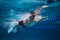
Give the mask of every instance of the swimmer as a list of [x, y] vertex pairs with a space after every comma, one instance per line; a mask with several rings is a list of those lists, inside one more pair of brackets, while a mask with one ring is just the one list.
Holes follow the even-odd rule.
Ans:
[[[15, 31], [16, 32], [18, 31], [19, 28], [19, 26], [23, 28], [26, 28], [26, 27], [32, 26], [33, 24], [35, 24], [41, 20], [42, 20], [42, 16], [39, 15], [37, 14], [41, 14], [39, 13], [43, 9], [47, 7], [49, 7], [45, 5], [40, 8], [39, 8], [32, 13], [29, 12], [25, 14], [25, 15], [23, 16], [23, 15], [21, 15], [22, 17], [19, 17], [23, 19], [18, 21], [15, 20], [16, 21], [11, 23], [11, 25], [8, 31], [8, 33], [9, 33], [13, 31], [13, 32]], [[14, 23], [14, 25], [12, 23]], [[24, 17], [24, 16], [26, 16]], [[13, 26], [11, 27], [11, 26]]]
[[[30, 13], [30, 11], [28, 15], [30, 15], [27, 19], [19, 21], [18, 20], [18, 25], [23, 26], [21, 27], [26, 27], [26, 24], [33, 22], [33, 21], [38, 22], [43, 18], [40, 16], [41, 17], [37, 16], [41, 10], [47, 7], [49, 7], [45, 5], [43, 6], [42, 7], [37, 9], [37, 10], [34, 11], [34, 13]], [[27, 16], [27, 15], [26, 14], [26, 16]]]

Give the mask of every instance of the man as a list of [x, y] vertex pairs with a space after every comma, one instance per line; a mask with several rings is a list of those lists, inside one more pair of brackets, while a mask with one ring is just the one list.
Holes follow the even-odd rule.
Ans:
[[[34, 13], [30, 13], [30, 12], [24, 14], [26, 15], [20, 15], [23, 16], [19, 18], [23, 18], [18, 21], [15, 20], [15, 23], [14, 21], [10, 23], [11, 25], [8, 30], [8, 33], [13, 32], [17, 32], [19, 30], [19, 26], [20, 27], [24, 28], [29, 27], [40, 21], [43, 17], [39, 15], [38, 15], [41, 10], [49, 6], [43, 5], [45, 6], [41, 6], [43, 7], [37, 9], [37, 10], [34, 11]], [[18, 17], [17, 16], [17, 18], [18, 18]]]
[[[39, 13], [44, 8], [49, 7], [45, 5], [40, 8], [38, 8], [38, 9], [34, 11], [34, 13], [29, 13], [28, 15], [31, 15], [26, 19], [25, 20], [22, 20], [18, 22], [18, 25], [22, 26], [22, 27], [26, 27], [26, 24], [31, 23], [34, 21], [37, 22], [42, 19], [42, 16], [40, 16], [41, 17], [37, 16]], [[26, 16], [27, 16], [27, 15]], [[37, 17], [36, 16], [37, 16]], [[39, 18], [38, 18], [39, 17]]]

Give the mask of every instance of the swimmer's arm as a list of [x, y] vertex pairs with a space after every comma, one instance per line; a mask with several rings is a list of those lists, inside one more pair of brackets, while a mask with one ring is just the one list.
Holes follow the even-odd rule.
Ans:
[[34, 11], [34, 15], [40, 14], [39, 13], [40, 11], [45, 8], [49, 6], [43, 5], [45, 6], [41, 6], [43, 7], [37, 9], [37, 10]]

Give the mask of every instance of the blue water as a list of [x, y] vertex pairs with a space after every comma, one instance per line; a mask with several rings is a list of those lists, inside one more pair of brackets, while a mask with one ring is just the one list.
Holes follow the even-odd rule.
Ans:
[[[19, 4], [15, 2], [17, 1], [18, 3], [19, 1], [16, 0], [16, 1], [14, 2], [11, 0], [13, 2], [9, 3], [11, 2], [4, 2], [1, 0], [3, 2], [0, 2], [0, 40], [60, 40], [60, 4], [59, 6], [60, 2], [58, 2], [49, 4], [48, 3], [49, 7], [42, 10], [41, 11], [41, 15], [44, 16], [48, 16], [48, 18], [44, 19], [41, 21], [30, 27], [26, 29], [20, 29], [19, 27], [19, 31], [16, 33], [12, 33], [8, 34], [7, 31], [7, 29], [2, 28], [6, 26], [3, 25], [3, 22], [7, 22], [11, 20], [7, 20], [10, 19], [16, 18], [15, 17], [15, 15], [18, 14], [24, 14], [24, 12], [28, 12], [29, 11], [30, 12], [35, 10], [45, 4], [43, 3], [28, 3], [22, 2], [24, 3], [19, 3]], [[6, 19], [7, 17], [8, 19]], [[28, 0], [26, 0], [26, 1], [27, 1]]]

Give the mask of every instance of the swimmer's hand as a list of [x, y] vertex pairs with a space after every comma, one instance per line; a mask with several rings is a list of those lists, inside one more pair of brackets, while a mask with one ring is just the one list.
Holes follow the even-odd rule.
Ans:
[[49, 6], [45, 5], [43, 6], [41, 7], [43, 8], [47, 8]]
[[41, 7], [36, 10], [35, 10], [33, 14], [35, 15], [39, 14], [39, 12], [43, 9], [48, 7], [49, 6], [45, 5]]

